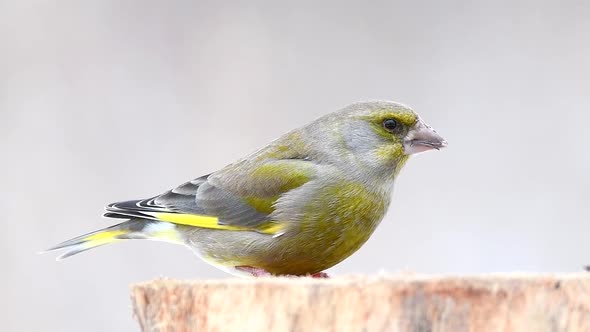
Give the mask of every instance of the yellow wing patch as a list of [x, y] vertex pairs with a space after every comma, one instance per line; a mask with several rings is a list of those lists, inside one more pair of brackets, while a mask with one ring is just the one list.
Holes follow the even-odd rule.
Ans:
[[149, 214], [160, 220], [176, 224], [211, 229], [234, 231], [254, 231], [265, 234], [275, 235], [281, 232], [285, 227], [285, 225], [274, 222], [266, 222], [256, 226], [257, 227], [248, 227], [232, 225], [224, 225], [218, 223], [219, 219], [217, 217], [202, 215], [159, 212]]

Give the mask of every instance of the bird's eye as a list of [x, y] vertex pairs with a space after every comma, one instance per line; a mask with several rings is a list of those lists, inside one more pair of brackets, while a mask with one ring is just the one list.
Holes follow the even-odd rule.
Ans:
[[398, 122], [396, 120], [392, 119], [387, 119], [383, 121], [383, 127], [387, 130], [391, 132], [392, 132], [398, 128], [399, 126]]

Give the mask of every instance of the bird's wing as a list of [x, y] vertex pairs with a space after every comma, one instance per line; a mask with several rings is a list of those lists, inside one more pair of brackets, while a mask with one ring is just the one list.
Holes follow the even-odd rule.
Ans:
[[129, 219], [140, 218], [165, 221], [177, 224], [206, 228], [232, 230], [252, 230], [270, 234], [278, 234], [283, 227], [270, 220], [269, 216], [274, 210], [274, 204], [281, 195], [301, 186], [315, 177], [319, 166], [311, 161], [296, 159], [290, 160], [274, 160], [256, 164], [244, 163], [231, 165], [218, 172], [192, 180], [165, 193], [148, 199], [118, 202], [107, 206], [105, 217]]

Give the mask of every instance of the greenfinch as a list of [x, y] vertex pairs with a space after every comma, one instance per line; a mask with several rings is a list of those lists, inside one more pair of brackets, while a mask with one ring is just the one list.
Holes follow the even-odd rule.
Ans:
[[412, 154], [445, 147], [448, 143], [408, 107], [398, 103], [385, 101], [355, 103], [290, 132], [250, 155], [213, 173], [199, 177], [162, 194], [150, 198], [112, 203], [106, 207], [105, 217], [121, 220], [118, 224], [63, 242], [49, 250], [65, 249], [59, 260], [102, 245], [132, 239], [158, 240], [183, 245], [191, 249], [205, 261], [233, 274], [253, 276], [270, 275], [309, 275], [317, 277], [327, 276], [322, 272], [342, 261], [361, 247], [369, 238], [384, 216], [389, 206], [395, 178]]

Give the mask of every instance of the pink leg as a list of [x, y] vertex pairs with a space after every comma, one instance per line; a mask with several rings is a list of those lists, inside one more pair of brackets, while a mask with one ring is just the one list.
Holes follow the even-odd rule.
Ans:
[[[254, 277], [264, 277], [273, 276], [272, 274], [265, 270], [264, 269], [250, 266], [236, 266], [235, 269], [243, 272], [251, 274]], [[329, 278], [328, 274], [324, 272], [317, 272], [317, 273], [306, 275], [300, 277], [322, 278]], [[288, 277], [296, 277], [298, 276], [290, 275], [283, 275], [281, 276]]]
[[309, 275], [313, 278], [330, 278], [328, 274], [324, 272], [319, 272]]
[[259, 277], [272, 276], [272, 274], [267, 271], [263, 269], [249, 266], [236, 266], [235, 269], [244, 272], [251, 274], [254, 277]]

